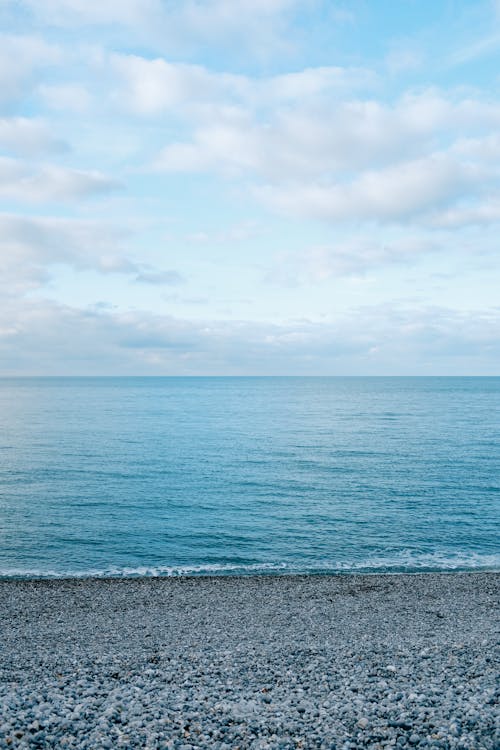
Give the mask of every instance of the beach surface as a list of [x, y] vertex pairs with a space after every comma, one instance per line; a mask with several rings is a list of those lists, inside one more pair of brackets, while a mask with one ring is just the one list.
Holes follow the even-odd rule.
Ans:
[[442, 574], [230, 577], [0, 581], [1, 664], [0, 669], [0, 748], [199, 748], [350, 748], [417, 747], [482, 749], [498, 747], [498, 625], [500, 574], [478, 572]]

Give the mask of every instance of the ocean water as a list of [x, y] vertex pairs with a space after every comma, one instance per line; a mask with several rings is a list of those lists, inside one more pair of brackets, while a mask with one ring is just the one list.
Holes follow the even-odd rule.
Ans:
[[312, 378], [140, 378], [6, 378], [0, 379], [0, 577], [213, 574], [496, 569], [500, 568], [500, 378]]

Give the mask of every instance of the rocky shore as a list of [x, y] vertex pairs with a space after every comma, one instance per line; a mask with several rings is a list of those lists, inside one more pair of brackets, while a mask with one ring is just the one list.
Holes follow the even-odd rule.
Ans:
[[459, 748], [473, 750], [498, 748], [498, 613], [500, 574], [479, 572], [411, 575], [277, 576], [249, 577], [0, 581], [0, 748], [211, 748], [215, 750], [280, 748]]

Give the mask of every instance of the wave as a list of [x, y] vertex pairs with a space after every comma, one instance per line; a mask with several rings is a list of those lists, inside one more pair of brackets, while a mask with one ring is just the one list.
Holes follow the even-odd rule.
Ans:
[[403, 552], [389, 557], [381, 556], [362, 560], [299, 562], [290, 563], [284, 562], [254, 563], [218, 563], [189, 565], [120, 567], [112, 566], [101, 568], [77, 569], [63, 568], [59, 570], [49, 569], [10, 569], [0, 570], [0, 579], [22, 579], [113, 578], [145, 578], [168, 577], [277, 575], [373, 573], [401, 573], [491, 571], [500, 571], [500, 554], [484, 554], [469, 552], [447, 554], [441, 553], [424, 553]]

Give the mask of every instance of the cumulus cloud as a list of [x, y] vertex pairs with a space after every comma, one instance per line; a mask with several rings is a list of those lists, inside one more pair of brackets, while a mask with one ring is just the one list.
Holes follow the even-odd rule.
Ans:
[[486, 225], [496, 223], [500, 221], [500, 193], [494, 197], [482, 201], [478, 201], [472, 204], [466, 204], [455, 206], [440, 212], [431, 213], [428, 218], [429, 225], [439, 228], [459, 228], [474, 225]]
[[356, 236], [327, 245], [315, 245], [295, 255], [289, 254], [287, 266], [288, 280], [307, 281], [315, 283], [324, 281], [333, 277], [354, 276], [361, 276], [373, 270], [389, 264], [414, 263], [417, 259], [439, 251], [439, 244], [434, 240], [412, 236], [405, 236], [383, 242], [363, 236]]
[[64, 141], [54, 136], [49, 124], [40, 118], [19, 117], [0, 117], [0, 149], [11, 151], [22, 156], [33, 156], [46, 153], [65, 151], [69, 148]]
[[262, 200], [286, 214], [309, 216], [329, 220], [345, 219], [384, 220], [403, 220], [434, 210], [460, 196], [469, 189], [483, 182], [485, 171], [457, 163], [445, 155], [437, 154], [424, 159], [407, 162], [376, 171], [369, 171], [352, 181], [344, 184], [320, 185], [266, 186], [256, 191]]
[[[500, 105], [465, 99], [454, 103], [435, 91], [425, 91], [418, 95], [405, 95], [392, 106], [369, 100], [330, 101], [328, 96], [316, 95], [313, 102], [303, 106], [300, 97], [293, 108], [281, 109], [278, 105], [262, 119], [256, 101], [262, 102], [262, 98], [248, 92], [251, 87], [240, 86], [246, 97], [243, 110], [209, 110], [204, 121], [195, 120], [192, 141], [174, 142], [167, 145], [158, 157], [157, 167], [170, 171], [197, 171], [214, 170], [232, 172], [236, 165], [259, 176], [280, 179], [297, 179], [309, 176], [323, 177], [348, 170], [359, 170], [425, 155], [430, 151], [435, 151], [437, 144], [449, 145], [450, 137], [467, 129], [496, 128], [500, 123]], [[274, 85], [272, 79], [260, 85], [263, 90]]]
[[459, 138], [453, 145], [452, 151], [461, 158], [471, 161], [482, 161], [488, 163], [492, 163], [500, 158], [500, 135], [496, 132], [488, 135], [476, 138]]
[[57, 263], [67, 263], [80, 267], [100, 265], [106, 267], [107, 259], [115, 257], [111, 249], [116, 248], [120, 256], [128, 237], [127, 232], [108, 223], [95, 220], [84, 220], [53, 217], [20, 216], [12, 214], [0, 214], [0, 234], [3, 252], [1, 259], [5, 262], [20, 264], [30, 263], [41, 266]]
[[361, 100], [332, 103], [318, 96], [313, 105], [303, 106], [299, 100], [293, 106], [266, 113], [263, 119], [257, 108], [219, 110], [194, 124], [191, 141], [169, 143], [157, 156], [153, 168], [168, 172], [215, 172], [230, 178], [245, 178], [254, 182], [253, 192], [269, 207], [282, 213], [326, 220], [360, 220], [399, 221], [432, 212], [436, 223], [438, 209], [448, 210], [462, 198], [472, 199], [486, 189], [493, 189], [500, 176], [495, 166], [500, 150], [496, 129], [500, 122], [500, 105], [464, 98], [454, 102], [432, 89], [419, 94], [405, 95], [392, 106]]
[[0, 105], [20, 97], [29, 83], [45, 68], [55, 65], [61, 61], [61, 52], [59, 48], [36, 36], [0, 34]]
[[225, 94], [230, 96], [239, 85], [244, 85], [246, 79], [226, 74], [213, 74], [203, 66], [190, 64], [172, 63], [160, 58], [150, 60], [136, 55], [113, 54], [110, 59], [111, 65], [123, 83], [123, 89], [116, 96], [131, 110], [141, 114], [157, 114], [182, 105], [186, 106], [203, 101], [211, 101], [215, 98], [220, 99]]
[[323, 176], [340, 171], [367, 168], [425, 155], [439, 144], [447, 147], [455, 134], [459, 141], [468, 129], [497, 128], [500, 124], [500, 104], [465, 99], [454, 102], [438, 92], [430, 90], [417, 94], [402, 96], [394, 105], [385, 105], [373, 100], [331, 100], [319, 93], [305, 107], [300, 96], [294, 106], [283, 109], [278, 106], [279, 98], [275, 100], [275, 107], [262, 118], [259, 112], [266, 100], [265, 91], [277, 84], [272, 78], [252, 90], [252, 85], [240, 86], [240, 92], [246, 91], [246, 103], [243, 110], [227, 109], [208, 110], [201, 124], [198, 115], [193, 122], [193, 136], [191, 141], [170, 143], [159, 156], [157, 166], [169, 170], [202, 171], [208, 168], [224, 171], [241, 162], [257, 174], [288, 179], [310, 175]]
[[234, 122], [220, 122], [205, 128], [197, 133], [193, 143], [175, 143], [163, 149], [155, 161], [154, 168], [160, 171], [175, 172], [198, 172], [213, 171], [232, 176], [253, 172], [264, 162], [264, 153], [266, 145], [259, 136], [259, 131], [251, 126], [244, 128], [239, 123], [235, 126]]
[[193, 31], [204, 33], [220, 33], [221, 28], [225, 30], [231, 28], [236, 29], [246, 21], [267, 18], [280, 14], [297, 4], [297, 0], [209, 0], [186, 0], [181, 4], [162, 2], [162, 0], [107, 0], [103, 3], [99, 0], [45, 0], [42, 4], [35, 0], [21, 0], [22, 4], [33, 12], [40, 21], [53, 25], [71, 26], [83, 24], [98, 25], [119, 24], [129, 26], [135, 26], [156, 21], [175, 20], [178, 26], [181, 20]]
[[308, 67], [298, 71], [269, 77], [254, 81], [249, 88], [255, 103], [261, 106], [267, 106], [279, 103], [295, 102], [309, 103], [316, 98], [334, 94], [342, 96], [352, 96], [353, 92], [361, 89], [372, 88], [377, 85], [377, 76], [373, 71], [364, 68], [331, 66]]
[[230, 110], [236, 106], [253, 109], [272, 107], [292, 101], [301, 101], [338, 92], [351, 92], [374, 84], [375, 76], [371, 71], [359, 68], [324, 67], [308, 68], [297, 72], [261, 78], [253, 78], [239, 74], [215, 72], [204, 66], [170, 61], [160, 57], [151, 59], [140, 56], [114, 53], [109, 57], [109, 64], [118, 77], [119, 87], [114, 97], [131, 111], [144, 115], [158, 115], [164, 112], [174, 111], [196, 120], [201, 116], [219, 115], [221, 107]]
[[268, 58], [270, 50], [283, 53], [293, 48], [288, 39], [290, 28], [289, 21], [302, 4], [297, 0], [253, 0], [184, 0], [178, 3], [167, 0], [80, 0], [3, 0], [8, 5], [20, 4], [34, 22], [51, 27], [73, 28], [90, 27], [112, 28], [115, 35], [121, 30], [129, 36], [132, 30], [136, 38], [145, 40], [154, 47], [173, 50], [188, 49], [208, 41], [222, 47], [248, 50], [254, 56]]
[[[320, 317], [331, 289], [332, 310], [345, 308], [347, 295], [336, 279], [393, 266], [366, 297], [375, 300], [398, 296], [397, 283], [410, 283], [396, 266], [414, 263], [419, 298], [436, 299], [431, 277], [449, 260], [467, 260], [466, 250], [491, 254], [495, 232], [484, 227], [500, 220], [500, 103], [480, 89], [395, 89], [404, 70], [425, 63], [415, 46], [394, 47], [386, 60], [365, 59], [384, 75], [361, 66], [324, 65], [326, 34], [315, 35], [319, 18], [325, 26], [346, 20], [329, 2], [276, 0], [3, 0], [3, 16], [15, 28], [36, 29], [46, 36], [4, 35], [0, 40], [0, 98], [5, 116], [0, 119], [0, 198], [16, 202], [16, 211], [43, 213], [51, 200], [60, 217], [0, 215], [1, 357], [12, 371], [76, 372], [263, 373], [492, 371], [498, 356], [498, 310], [461, 312], [434, 307], [407, 309], [403, 303], [355, 310], [322, 323], [304, 320], [281, 324], [211, 319], [249, 309], [249, 315], [282, 320], [289, 309]], [[186, 241], [185, 268], [198, 269], [185, 296], [176, 292], [185, 277], [175, 268], [158, 268], [143, 261], [153, 257], [155, 238], [165, 237], [166, 215], [171, 233]], [[284, 289], [261, 288], [263, 307], [251, 308], [252, 285], [271, 266], [273, 242], [290, 249], [279, 270], [309, 286], [297, 300]], [[109, 296], [101, 307], [78, 309], [41, 300], [46, 285], [53, 296], [68, 296], [63, 281], [82, 270], [81, 297], [92, 303], [94, 290], [85, 280], [100, 274], [98, 295]], [[208, 294], [207, 320], [185, 320], [145, 311], [121, 312], [112, 303], [135, 304], [147, 297], [151, 307], [197, 305]], [[130, 176], [127, 199], [110, 197], [125, 169]], [[233, 311], [222, 311], [217, 288], [231, 288]], [[256, 198], [259, 226], [239, 222]], [[64, 160], [53, 155], [63, 148], [59, 132], [72, 141]], [[305, 55], [286, 56], [303, 41], [309, 46]], [[494, 299], [494, 283], [483, 275], [488, 297]], [[320, 296], [314, 299], [314, 285], [329, 279]], [[391, 49], [391, 40], [377, 40], [377, 49]], [[288, 219], [267, 219], [262, 207]], [[116, 223], [81, 216], [109, 216], [112, 211]], [[448, 289], [446, 299], [457, 300], [460, 291]], [[471, 55], [496, 47], [487, 41]], [[336, 60], [359, 60], [359, 54], [341, 56]], [[275, 55], [272, 65], [254, 62]], [[441, 264], [429, 256], [443, 252]], [[191, 319], [201, 311], [189, 308]]]
[[92, 269], [102, 273], [127, 274], [134, 282], [169, 286], [183, 283], [183, 277], [176, 270], [162, 270], [132, 259], [133, 254], [130, 245], [130, 232], [125, 226], [119, 227], [111, 223], [97, 220], [67, 219], [55, 217], [27, 217], [0, 213], [0, 288], [6, 295], [18, 294], [40, 286], [50, 278], [50, 270], [55, 265], [65, 265], [80, 270]]
[[161, 0], [107, 0], [103, 2], [99, 0], [44, 0], [43, 4], [35, 0], [21, 0], [22, 5], [31, 11], [39, 21], [49, 25], [66, 26], [79, 26], [83, 24], [98, 25], [120, 24], [128, 26], [141, 25], [144, 18], [150, 19], [163, 12]]
[[38, 86], [37, 92], [47, 106], [50, 108], [67, 112], [83, 113], [89, 110], [92, 100], [89, 92], [84, 86], [77, 84], [69, 84], [45, 85]]
[[208, 27], [212, 29], [214, 33], [220, 33], [221, 28], [226, 30], [230, 27], [236, 28], [249, 21], [268, 19], [276, 15], [290, 10], [298, 5], [298, 0], [186, 0], [184, 11], [192, 26], [202, 29]]
[[105, 175], [98, 171], [89, 171], [72, 169], [51, 164], [34, 164], [6, 157], [0, 157], [0, 196], [11, 199], [24, 202], [69, 201], [92, 197], [118, 189], [122, 186], [118, 181]]

